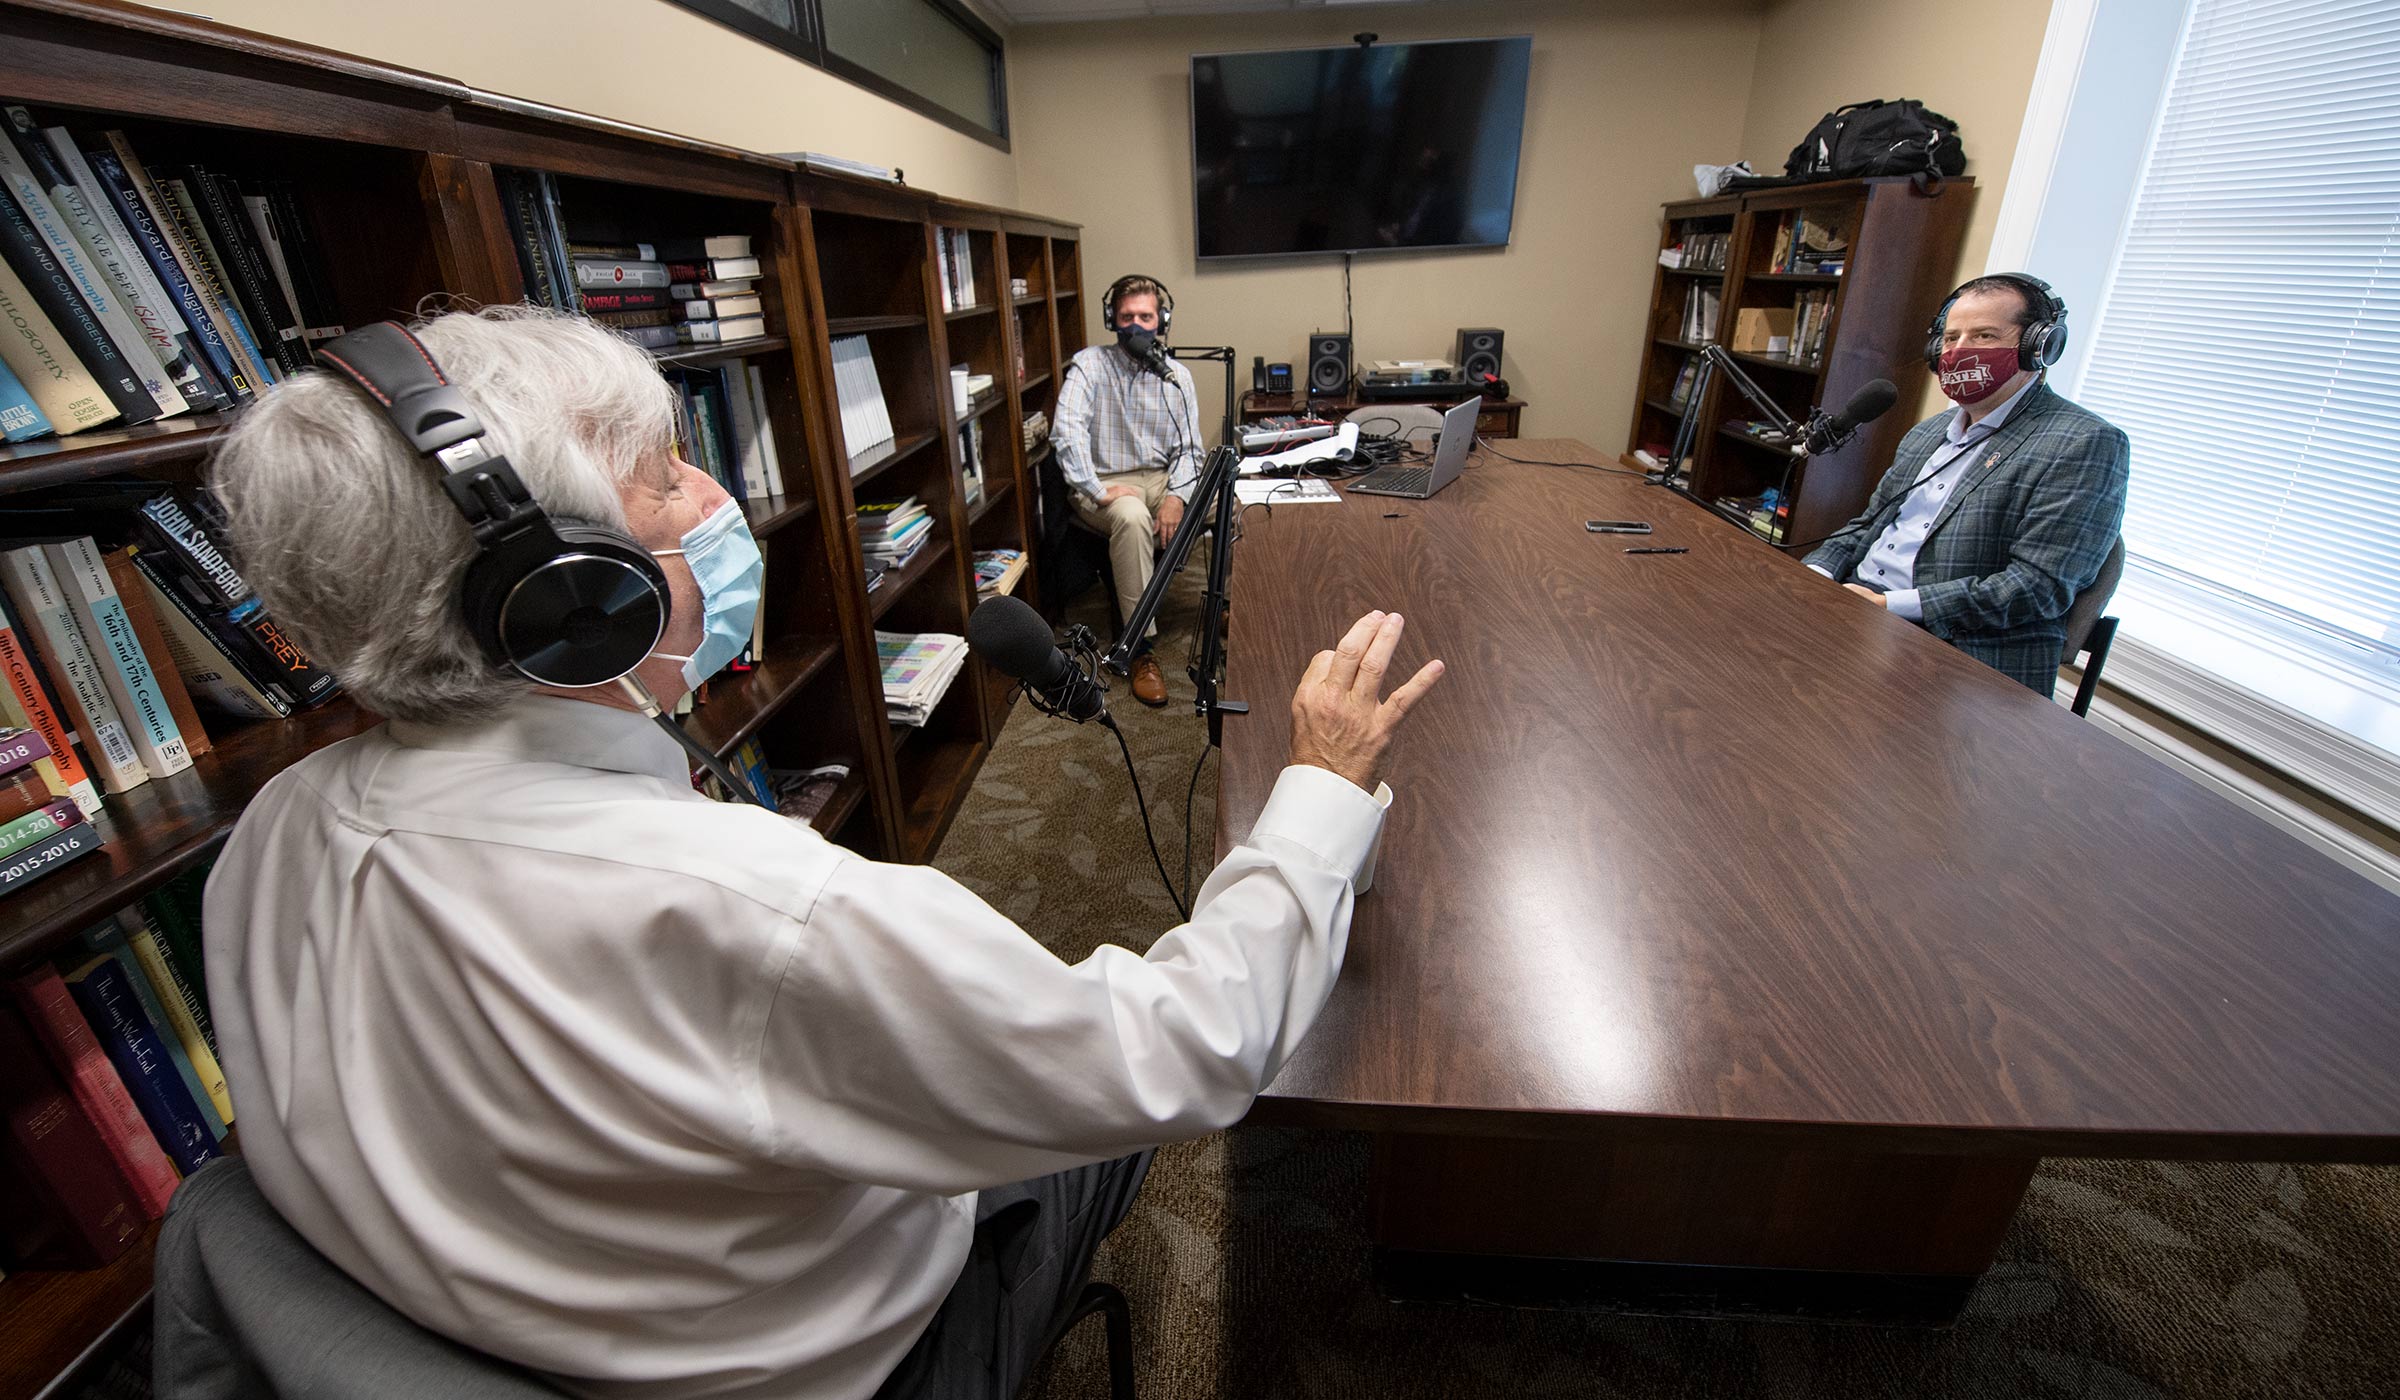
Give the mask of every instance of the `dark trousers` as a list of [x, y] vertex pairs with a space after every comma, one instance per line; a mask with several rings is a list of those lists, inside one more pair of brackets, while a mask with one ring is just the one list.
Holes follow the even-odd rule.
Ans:
[[875, 1400], [1011, 1400], [1054, 1337], [1087, 1280], [1092, 1260], [1101, 1242], [1126, 1216], [1155, 1154], [1146, 1152], [980, 1193], [975, 1239], [964, 1267], [929, 1326], [879, 1390]]

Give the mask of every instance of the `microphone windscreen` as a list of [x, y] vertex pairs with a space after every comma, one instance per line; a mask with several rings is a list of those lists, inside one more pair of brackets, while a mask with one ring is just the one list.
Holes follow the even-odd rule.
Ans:
[[1013, 596], [999, 595], [980, 603], [970, 616], [965, 633], [971, 650], [1004, 674], [1019, 681], [1040, 677], [1048, 671], [1048, 661], [1058, 651], [1052, 630], [1033, 607]]
[[1868, 383], [1855, 392], [1839, 416], [1852, 425], [1862, 425], [1875, 420], [1891, 409], [1897, 402], [1898, 392], [1894, 384], [1887, 379], [1878, 379]]

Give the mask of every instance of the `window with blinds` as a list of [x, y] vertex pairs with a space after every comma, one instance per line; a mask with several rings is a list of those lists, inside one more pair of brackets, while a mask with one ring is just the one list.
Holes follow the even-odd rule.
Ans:
[[[2131, 436], [2127, 592], [2170, 587], [2183, 602], [2247, 627], [2271, 623], [2390, 677], [2400, 659], [2400, 6], [2389, 0], [2195, 0], [2077, 396]], [[2127, 636], [2145, 635], [2140, 608], [2123, 609]]]

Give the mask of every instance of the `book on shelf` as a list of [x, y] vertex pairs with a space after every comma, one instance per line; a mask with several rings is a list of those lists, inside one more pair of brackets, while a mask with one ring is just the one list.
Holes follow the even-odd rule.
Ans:
[[570, 241], [567, 246], [570, 254], [575, 257], [650, 262], [689, 262], [716, 259], [746, 258], [753, 255], [752, 241], [748, 235], [728, 234], [699, 237], [672, 238], [648, 242], [609, 243]]
[[748, 318], [763, 318], [763, 298], [755, 293], [721, 295], [713, 298], [693, 297], [675, 302], [685, 320], [708, 320]]
[[754, 256], [687, 260], [671, 260], [663, 264], [664, 278], [658, 285], [756, 279], [763, 275], [763, 266], [760, 259]]
[[673, 333], [679, 342], [690, 344], [730, 343], [766, 336], [764, 316], [754, 314], [730, 318], [686, 320], [675, 325]]
[[248, 402], [264, 384], [251, 376], [247, 360], [209, 296], [203, 280], [187, 263], [156, 205], [145, 178], [137, 182], [126, 162], [134, 158], [119, 134], [110, 133], [100, 138], [75, 140], [109, 205], [114, 208], [152, 273], [173, 302], [214, 381], [232, 403]]
[[10, 367], [5, 354], [0, 352], [0, 442], [16, 443], [49, 435], [56, 430], [30, 392]]
[[943, 311], [948, 312], [971, 308], [978, 304], [970, 235], [966, 229], [946, 227], [936, 227], [937, 249], [937, 264]]
[[[596, 318], [609, 313], [672, 310], [677, 304], [663, 287], [627, 289], [592, 289], [579, 294], [579, 306], [583, 312]], [[650, 324], [670, 324], [670, 320], [660, 320]]]
[[[26, 731], [48, 750], [33, 763], [51, 796], [69, 800], [87, 817], [101, 811], [99, 789], [72, 743], [73, 728], [61, 719], [59, 708], [53, 703], [28, 638], [23, 633], [14, 610], [0, 593], [0, 671], [6, 672], [0, 687], [0, 720], [14, 730]], [[7, 750], [0, 750], [0, 771], [15, 762]]]
[[578, 289], [666, 288], [672, 280], [664, 263], [643, 261], [576, 258], [570, 263], [574, 284]]
[[875, 634], [887, 715], [892, 723], [922, 728], [964, 666], [967, 650], [964, 637], [942, 633], [889, 633], [878, 630]]
[[173, 661], [177, 648], [172, 645], [129, 548], [120, 548], [102, 556], [104, 565], [133, 627], [135, 639], [150, 664], [171, 718], [192, 758], [203, 756], [213, 748], [190, 693]]
[[682, 281], [669, 284], [668, 295], [677, 301], [745, 296], [757, 289], [756, 279], [712, 280]]
[[229, 285], [253, 335], [284, 374], [296, 374], [312, 367], [313, 360], [298, 312], [287, 300], [282, 287], [274, 278], [241, 204], [240, 188], [227, 176], [198, 165], [189, 165], [168, 188], [170, 197], [190, 202], [203, 245], [217, 263], [220, 274], [231, 273]]
[[11, 977], [8, 989], [17, 1009], [54, 1072], [67, 1086], [85, 1121], [94, 1128], [117, 1175], [126, 1185], [145, 1219], [162, 1219], [180, 1174], [147, 1124], [129, 1090], [59, 972], [45, 964]]
[[672, 329], [677, 323], [676, 313], [667, 306], [617, 311], [587, 311], [586, 315], [592, 321], [616, 330], [628, 332], [662, 327]]
[[212, 1049], [198, 1035], [196, 1026], [170, 984], [162, 985], [137, 955], [122, 924], [112, 917], [89, 926], [75, 940], [84, 955], [104, 957], [115, 962], [125, 984], [156, 1035], [170, 1065], [191, 1100], [198, 1118], [214, 1140], [221, 1142], [227, 1133], [232, 1109], [222, 1073]]
[[49, 803], [17, 818], [0, 823], [0, 860], [49, 840], [84, 817], [71, 799], [54, 798]]
[[770, 480], [766, 465], [773, 434], [757, 397], [757, 387], [748, 372], [754, 367], [744, 362], [718, 367], [718, 375], [724, 390], [724, 408], [730, 431], [729, 444], [732, 459], [727, 465], [727, 476], [739, 482], [738, 496], [747, 499], [761, 499], [782, 494], [775, 483]]
[[53, 873], [78, 858], [98, 849], [103, 843], [97, 829], [79, 818], [55, 833], [0, 860], [0, 892], [10, 891]]
[[150, 1024], [121, 967], [109, 956], [95, 956], [61, 977], [154, 1137], [178, 1169], [187, 1175], [223, 1153], [200, 1110], [178, 1076], [155, 1027]]
[[962, 499], [969, 508], [979, 507], [985, 498], [984, 451], [983, 419], [975, 418], [958, 429]]
[[974, 576], [978, 597], [988, 597], [1012, 594], [1026, 568], [1026, 557], [1022, 551], [1009, 548], [998, 548], [977, 551], [974, 557]]
[[188, 770], [193, 759], [187, 742], [181, 735], [155, 672], [140, 645], [129, 614], [93, 540], [87, 537], [42, 545], [60, 581], [70, 607], [99, 661], [98, 669], [144, 765], [155, 778]]
[[895, 440], [895, 435], [883, 394], [870, 342], [866, 335], [841, 337], [830, 342], [836, 381], [839, 414], [845, 450], [854, 458], [875, 446]]
[[760, 456], [766, 495], [780, 497], [788, 493], [780, 465], [779, 452], [766, 393], [763, 367], [757, 361], [743, 361], [739, 363], [745, 377], [752, 418], [758, 426], [756, 441]]
[[109, 1262], [135, 1243], [149, 1218], [109, 1158], [108, 1149], [29, 1030], [12, 1010], [0, 1005], [0, 1145], [10, 1180], [0, 1186], [0, 1241], [5, 1243], [12, 1263], [88, 1269]]
[[1688, 343], [1705, 344], [1715, 341], [1721, 306], [1721, 294], [1715, 286], [1696, 284], [1686, 289], [1684, 314], [1678, 338]]
[[280, 363], [270, 354], [263, 328], [251, 326], [237, 299], [228, 271], [198, 223], [196, 207], [176, 180], [153, 176], [120, 130], [101, 134], [133, 188], [151, 214], [174, 257], [200, 297], [240, 373], [253, 392], [275, 385], [285, 374]]
[[61, 723], [85, 741], [84, 756], [105, 794], [125, 793], [149, 780], [149, 774], [101, 675], [99, 657], [86, 637], [47, 554], [36, 544], [0, 551], [0, 580], [5, 582], [11, 615], [25, 626], [49, 684], [44, 693], [59, 710]]

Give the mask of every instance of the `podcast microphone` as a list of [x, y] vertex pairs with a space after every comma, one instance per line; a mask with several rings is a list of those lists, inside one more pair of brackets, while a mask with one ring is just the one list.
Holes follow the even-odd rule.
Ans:
[[1805, 450], [1809, 455], [1823, 455], [1840, 449], [1860, 427], [1880, 417], [1895, 405], [1899, 394], [1890, 380], [1878, 379], [1868, 383], [1855, 392], [1839, 413], [1828, 418], [1821, 414], [1813, 415], [1806, 431]]
[[1138, 333], [1121, 339], [1121, 344], [1141, 368], [1171, 384], [1175, 383], [1166, 349], [1154, 335]]
[[1116, 726], [1106, 710], [1104, 688], [1056, 645], [1050, 627], [1032, 607], [1014, 596], [998, 595], [978, 605], [969, 618], [965, 634], [971, 649], [1005, 675], [1022, 683], [1037, 707], [1080, 723], [1095, 719], [1113, 730]]

